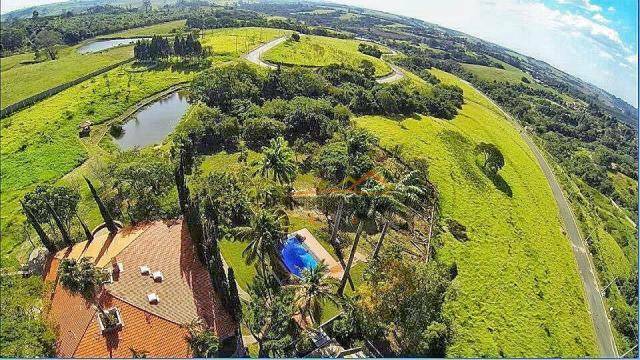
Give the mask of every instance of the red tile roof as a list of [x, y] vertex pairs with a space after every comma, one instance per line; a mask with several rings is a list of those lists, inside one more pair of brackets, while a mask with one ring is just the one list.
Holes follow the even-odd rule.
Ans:
[[190, 357], [190, 350], [185, 338], [187, 332], [185, 328], [179, 325], [143, 311], [127, 303], [115, 298], [108, 296], [103, 300], [104, 309], [108, 309], [115, 306], [119, 311], [124, 323], [121, 330], [109, 332], [103, 335], [99, 326], [97, 314], [93, 316], [89, 325], [73, 356], [81, 358], [91, 358], [106, 357], [127, 358], [132, 356], [131, 348], [137, 351], [146, 351], [150, 357]]
[[[238, 327], [221, 304], [218, 296], [213, 290], [208, 272], [196, 258], [193, 246], [185, 226], [179, 221], [173, 223], [153, 222], [130, 232], [135, 238], [124, 246], [122, 241], [111, 241], [100, 245], [100, 254], [106, 254], [114, 262], [122, 262], [124, 270], [116, 278], [114, 282], [105, 286], [100, 302], [105, 310], [115, 305], [120, 312], [124, 324], [120, 330], [103, 335], [100, 330], [95, 309], [79, 296], [73, 296], [60, 286], [56, 286], [51, 296], [49, 316], [58, 333], [57, 353], [61, 357], [131, 357], [130, 348], [147, 351], [150, 357], [186, 357], [190, 353], [185, 339], [186, 331], [183, 325], [199, 317], [222, 339], [232, 335]], [[78, 244], [72, 250], [60, 252], [48, 263], [45, 275], [45, 281], [56, 281], [59, 259], [68, 256], [76, 258]], [[151, 272], [162, 271], [164, 281], [156, 282], [148, 276], [141, 275], [138, 267], [143, 265], [150, 266]], [[157, 305], [148, 304], [147, 293], [155, 292], [161, 299]], [[100, 265], [107, 267], [112, 266], [101, 257]], [[85, 249], [93, 246], [84, 244]]]

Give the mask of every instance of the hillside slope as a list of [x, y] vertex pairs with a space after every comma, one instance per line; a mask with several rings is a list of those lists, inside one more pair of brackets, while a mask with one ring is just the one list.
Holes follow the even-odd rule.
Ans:
[[[459, 85], [464, 90], [465, 104], [459, 115], [451, 121], [425, 117], [404, 119], [400, 122], [382, 117], [360, 117], [357, 123], [379, 136], [384, 147], [403, 146], [405, 157], [414, 158], [424, 157], [429, 161], [431, 178], [437, 185], [441, 196], [443, 217], [455, 219], [467, 227], [470, 240], [464, 244], [453, 239], [447, 241], [439, 256], [454, 263], [458, 266], [457, 291], [446, 303], [446, 312], [453, 322], [455, 334], [448, 357], [490, 356], [522, 357], [534, 354], [545, 357], [597, 355], [593, 326], [588, 313], [583, 290], [568, 240], [562, 233], [557, 207], [548, 184], [533, 155], [511, 123], [478, 92], [454, 76], [441, 71], [432, 70], [443, 82]], [[478, 142], [496, 143], [505, 156], [506, 164], [501, 173], [502, 180], [492, 183], [476, 165], [473, 149]]]

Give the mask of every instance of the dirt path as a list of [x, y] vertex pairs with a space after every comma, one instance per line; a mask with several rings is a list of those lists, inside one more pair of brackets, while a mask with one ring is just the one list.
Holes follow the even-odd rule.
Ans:
[[[497, 104], [482, 92], [476, 89], [482, 96], [490, 102], [508, 119], [515, 125], [525, 142], [533, 153], [550, 185], [554, 198], [558, 206], [560, 218], [570, 242], [584, 288], [589, 311], [595, 330], [597, 343], [600, 351], [600, 355], [607, 358], [618, 357], [618, 353], [612, 332], [611, 326], [598, 282], [596, 273], [588, 247], [580, 232], [572, 211], [559, 183], [543, 154], [522, 126]], [[465, 81], [469, 86], [473, 86]]]
[[[287, 40], [288, 36], [284, 36], [268, 42], [260, 46], [244, 55], [243, 58], [257, 65], [268, 68], [272, 69], [276, 69], [277, 65], [267, 62], [261, 59], [262, 55], [273, 48]], [[382, 77], [376, 79], [376, 82], [381, 83], [387, 83], [396, 81], [401, 79], [405, 76], [401, 69], [394, 65], [389, 63], [389, 65], [392, 69], [391, 73]]]

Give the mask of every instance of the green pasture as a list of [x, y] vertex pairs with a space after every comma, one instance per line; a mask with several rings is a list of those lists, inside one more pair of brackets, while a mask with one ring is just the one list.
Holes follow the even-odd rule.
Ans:
[[[375, 65], [375, 76], [382, 76], [391, 72], [389, 65], [383, 60], [363, 54], [358, 51], [358, 46], [361, 41], [309, 35], [302, 35], [299, 42], [289, 40], [277, 46], [264, 54], [262, 59], [270, 62], [288, 65], [311, 66], [309, 67], [322, 66], [326, 66], [333, 63], [343, 63], [356, 67], [360, 66], [362, 60], [369, 60]], [[382, 51], [388, 51], [388, 49], [381, 47]]]
[[[574, 357], [593, 356], [597, 354], [593, 327], [584, 297], [584, 292], [568, 240], [563, 234], [557, 208], [549, 186], [533, 155], [514, 127], [499, 110], [474, 89], [453, 75], [437, 70], [432, 70], [444, 83], [459, 85], [464, 91], [465, 103], [459, 115], [451, 121], [422, 116], [397, 120], [376, 116], [367, 116], [357, 119], [357, 124], [379, 136], [383, 147], [401, 146], [404, 158], [424, 158], [429, 162], [431, 179], [440, 191], [441, 216], [457, 220], [467, 228], [469, 241], [448, 240], [438, 254], [443, 261], [457, 264], [458, 274], [454, 282], [452, 294], [445, 303], [445, 315], [453, 322], [454, 338], [447, 355], [453, 357], [526, 357], [532, 354], [544, 357]], [[479, 142], [489, 142], [498, 146], [504, 155], [506, 163], [498, 178], [491, 181], [476, 164], [474, 149]]]

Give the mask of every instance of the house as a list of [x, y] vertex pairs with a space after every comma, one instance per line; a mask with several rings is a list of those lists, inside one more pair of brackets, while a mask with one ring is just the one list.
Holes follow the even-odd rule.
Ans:
[[[209, 273], [198, 260], [186, 226], [180, 220], [169, 223], [157, 221], [120, 230], [115, 236], [102, 229], [97, 232], [92, 242], [81, 242], [60, 251], [51, 258], [45, 270], [45, 281], [51, 284], [52, 290], [48, 298], [47, 314], [57, 333], [56, 351], [58, 357], [83, 357], [87, 358], [132, 357], [133, 350], [146, 353], [150, 357], [190, 357], [190, 350], [185, 338], [187, 334], [186, 324], [200, 318], [207, 327], [215, 333], [222, 343], [225, 339], [231, 344], [238, 328], [237, 324], [223, 306], [219, 296], [213, 291]], [[95, 307], [78, 295], [73, 295], [57, 283], [57, 270], [62, 259], [69, 258], [79, 259], [84, 257], [90, 258], [96, 266], [111, 274], [111, 278], [104, 286], [98, 300], [104, 309], [117, 315], [119, 326], [105, 330]]]

